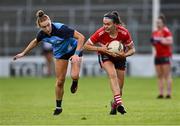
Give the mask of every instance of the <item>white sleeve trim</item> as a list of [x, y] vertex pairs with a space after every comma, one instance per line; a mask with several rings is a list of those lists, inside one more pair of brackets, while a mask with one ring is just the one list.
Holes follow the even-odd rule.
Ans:
[[88, 40], [90, 44], [94, 45], [95, 44], [91, 41], [90, 37]]

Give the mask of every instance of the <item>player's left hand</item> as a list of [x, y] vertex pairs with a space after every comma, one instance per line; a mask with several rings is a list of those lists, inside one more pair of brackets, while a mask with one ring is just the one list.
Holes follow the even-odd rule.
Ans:
[[23, 57], [24, 56], [26, 55], [24, 54], [26, 53], [22, 52], [18, 54], [13, 57], [13, 60], [16, 60]]
[[70, 59], [72, 63], [76, 63], [81, 61], [81, 57], [80, 57], [77, 55], [73, 55], [73, 57], [72, 55]]

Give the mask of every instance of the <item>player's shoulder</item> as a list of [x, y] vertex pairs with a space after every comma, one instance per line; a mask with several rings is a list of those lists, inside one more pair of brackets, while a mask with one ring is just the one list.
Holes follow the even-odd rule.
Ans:
[[124, 35], [127, 35], [129, 33], [128, 29], [123, 26], [119, 25], [117, 28], [118, 32]]
[[40, 42], [42, 39], [47, 37], [47, 35], [41, 30], [39, 30], [36, 36], [37, 41]]
[[37, 32], [37, 36], [38, 36], [42, 37], [46, 35], [42, 30], [40, 30]]
[[160, 30], [156, 29], [155, 28], [152, 32], [152, 35], [157, 35], [158, 34]]
[[59, 22], [52, 22], [52, 26], [53, 25], [58, 29], [60, 29], [63, 25], [64, 27], [64, 24]]
[[163, 29], [163, 32], [170, 33], [171, 32], [168, 27], [165, 26]]
[[102, 27], [98, 29], [95, 33], [96, 34], [99, 36], [102, 36], [105, 32], [104, 27]]

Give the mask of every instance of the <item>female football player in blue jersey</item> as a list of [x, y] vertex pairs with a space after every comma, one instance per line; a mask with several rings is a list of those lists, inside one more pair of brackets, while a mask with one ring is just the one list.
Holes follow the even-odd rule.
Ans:
[[14, 55], [14, 60], [18, 59], [24, 56], [31, 50], [39, 44], [39, 42], [47, 42], [51, 44], [52, 44], [53, 50], [53, 54], [56, 60], [55, 61], [56, 82], [55, 92], [56, 94], [56, 108], [54, 111], [54, 115], [58, 115], [62, 112], [62, 108], [61, 105], [63, 97], [64, 91], [64, 84], [67, 71], [68, 64], [68, 60], [72, 61], [71, 62], [71, 75], [72, 79], [71, 92], [74, 93], [76, 92], [78, 85], [78, 83], [80, 68], [82, 53], [82, 49], [85, 39], [85, 38], [82, 34], [77, 31], [72, 29], [61, 23], [53, 22], [52, 23], [48, 15], [46, 14], [41, 10], [40, 10], [36, 13], [37, 19], [37, 25], [40, 29], [39, 33], [38, 33], [36, 38], [34, 38], [24, 50], [20, 53], [15, 56]]

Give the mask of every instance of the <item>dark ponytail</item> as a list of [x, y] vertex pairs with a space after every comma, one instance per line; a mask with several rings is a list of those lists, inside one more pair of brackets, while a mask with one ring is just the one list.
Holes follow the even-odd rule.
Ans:
[[116, 24], [120, 24], [120, 20], [119, 13], [117, 11], [113, 11], [110, 13], [116, 16], [115, 20], [116, 18], [115, 22]]
[[164, 25], [165, 23], [166, 25], [166, 19], [165, 15], [161, 13], [158, 18], [159, 19], [161, 19]]
[[117, 11], [114, 11], [107, 13], [103, 16], [109, 18], [113, 20], [113, 23], [118, 24], [124, 26], [125, 26], [123, 22], [121, 20], [118, 12]]

